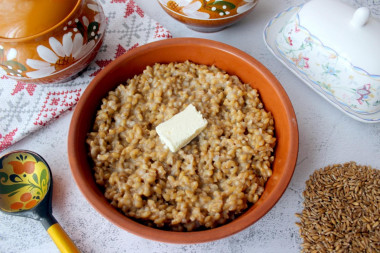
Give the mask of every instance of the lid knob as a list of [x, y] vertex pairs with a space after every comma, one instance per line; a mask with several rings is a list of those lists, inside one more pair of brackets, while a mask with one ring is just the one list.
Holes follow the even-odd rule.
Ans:
[[365, 7], [360, 7], [355, 11], [351, 20], [351, 25], [358, 28], [364, 26], [368, 21], [370, 16], [370, 12], [369, 8]]

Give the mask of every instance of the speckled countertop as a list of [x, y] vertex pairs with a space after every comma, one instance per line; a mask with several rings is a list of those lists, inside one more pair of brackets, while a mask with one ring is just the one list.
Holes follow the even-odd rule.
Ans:
[[[380, 124], [367, 124], [355, 121], [336, 109], [308, 87], [273, 57], [264, 45], [263, 30], [267, 22], [279, 12], [290, 7], [304, 2], [300, 0], [261, 0], [255, 10], [239, 23], [223, 31], [208, 34], [191, 31], [171, 18], [161, 9], [156, 1], [135, 0], [145, 12], [171, 31], [174, 37], [195, 37], [206, 38], [223, 42], [241, 49], [262, 62], [279, 80], [288, 94], [294, 106], [299, 126], [300, 143], [298, 160], [293, 177], [285, 193], [272, 210], [260, 220], [245, 230], [228, 238], [208, 243], [193, 245], [178, 245], [155, 242], [138, 237], [119, 228], [105, 219], [92, 208], [79, 191], [71, 175], [67, 154], [67, 137], [72, 111], [67, 112], [57, 120], [7, 149], [3, 153], [16, 149], [30, 149], [42, 155], [51, 166], [54, 180], [53, 203], [53, 214], [82, 252], [224, 252], [299, 252], [301, 240], [298, 234], [298, 229], [294, 224], [297, 220], [294, 214], [302, 209], [302, 191], [309, 176], [315, 170], [330, 164], [354, 161], [360, 164], [380, 168]], [[0, 252], [59, 252], [39, 222], [20, 217], [11, 216], [0, 213]]]

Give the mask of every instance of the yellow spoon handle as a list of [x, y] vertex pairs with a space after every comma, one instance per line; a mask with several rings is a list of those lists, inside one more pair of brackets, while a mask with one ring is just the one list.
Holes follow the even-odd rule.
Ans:
[[49, 234], [59, 250], [63, 253], [81, 253], [72, 241], [67, 234], [58, 223], [56, 223], [52, 225], [47, 229], [48, 234]]

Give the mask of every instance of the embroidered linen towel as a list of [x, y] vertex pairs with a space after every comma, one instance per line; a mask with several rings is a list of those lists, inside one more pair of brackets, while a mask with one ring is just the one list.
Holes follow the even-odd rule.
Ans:
[[19, 140], [55, 119], [61, 114], [67, 110], [71, 109], [78, 101], [81, 95], [94, 76], [112, 61], [122, 54], [139, 46], [147, 43], [172, 37], [170, 32], [144, 13], [142, 9], [132, 0], [98, 0], [102, 5], [107, 21], [107, 25], [104, 42], [97, 56], [83, 73], [73, 80], [65, 83], [61, 83], [44, 85], [37, 85], [13, 80], [6, 77], [2, 71], [0, 74], [0, 152], [4, 150]]

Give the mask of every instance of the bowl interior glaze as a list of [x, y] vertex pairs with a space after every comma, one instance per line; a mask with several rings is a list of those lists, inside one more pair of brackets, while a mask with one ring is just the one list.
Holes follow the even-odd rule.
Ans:
[[[280, 198], [287, 187], [293, 174], [298, 154], [298, 130], [296, 118], [292, 105], [284, 89], [274, 76], [260, 63], [252, 57], [238, 49], [222, 43], [204, 39], [186, 38], [177, 38], [155, 42], [138, 47], [121, 56], [111, 63], [96, 76], [85, 91], [77, 105], [73, 115], [70, 127], [68, 141], [68, 154], [72, 174], [80, 190], [94, 208], [107, 219], [119, 227], [142, 237], [162, 242], [177, 243], [198, 243], [220, 239], [236, 233], [253, 224], [268, 212]], [[258, 90], [266, 109], [273, 113], [275, 121], [275, 131], [277, 142], [273, 167], [273, 174], [267, 182], [264, 193], [255, 204], [235, 220], [222, 226], [204, 231], [188, 232], [171, 232], [148, 227], [131, 220], [110, 205], [99, 188], [94, 181], [85, 140], [87, 133], [91, 130], [96, 112], [100, 105], [101, 99], [106, 96], [108, 92], [131, 77], [142, 72], [146, 66], [158, 63], [182, 62], [188, 60], [199, 64], [214, 65], [233, 75], [237, 75], [242, 81], [249, 84]]]
[[76, 8], [80, 5], [81, 0], [62, 0], [58, 1], [50, 0], [40, 0], [36, 1], [24, 0], [4, 0], [0, 2], [0, 20], [2, 20], [2, 24], [0, 27], [0, 37], [4, 38], [13, 39], [23, 38], [35, 35], [47, 30], [53, 27], [62, 21], [66, 17]]

